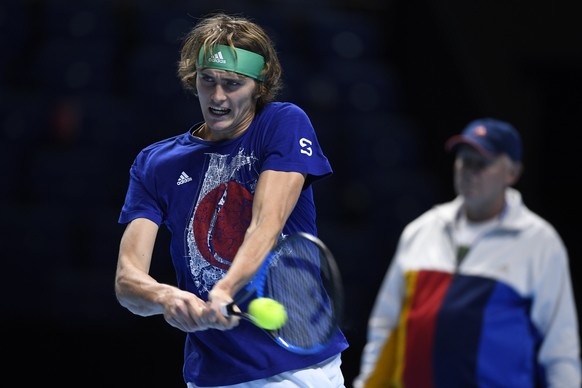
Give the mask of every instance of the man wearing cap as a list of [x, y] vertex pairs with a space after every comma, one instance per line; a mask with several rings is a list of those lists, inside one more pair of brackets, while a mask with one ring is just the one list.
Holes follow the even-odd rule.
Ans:
[[354, 388], [371, 387], [433, 387], [437, 388], [472, 387], [542, 387], [579, 388], [581, 384], [579, 331], [567, 252], [562, 240], [553, 226], [525, 206], [520, 193], [512, 187], [519, 179], [522, 167], [522, 146], [519, 134], [511, 124], [486, 117], [470, 122], [462, 133], [447, 140], [446, 148], [455, 153], [454, 184], [457, 195], [452, 201], [435, 206], [405, 227], [369, 318], [367, 343], [362, 353], [360, 375], [354, 380]]

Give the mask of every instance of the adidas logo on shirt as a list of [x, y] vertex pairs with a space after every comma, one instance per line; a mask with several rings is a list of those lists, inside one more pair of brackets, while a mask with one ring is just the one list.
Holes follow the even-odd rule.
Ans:
[[183, 170], [177, 182], [177, 185], [181, 185], [189, 182], [192, 181], [192, 178], [187, 175]]
[[226, 61], [223, 57], [222, 53], [219, 51], [208, 58], [208, 62], [212, 62], [225, 64], [226, 62]]

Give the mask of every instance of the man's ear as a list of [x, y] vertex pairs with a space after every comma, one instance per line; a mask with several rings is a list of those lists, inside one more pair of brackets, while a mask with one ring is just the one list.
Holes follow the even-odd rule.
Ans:
[[518, 181], [522, 174], [523, 170], [523, 165], [521, 162], [517, 161], [511, 161], [509, 170], [510, 174], [509, 179], [509, 185], [513, 185]]

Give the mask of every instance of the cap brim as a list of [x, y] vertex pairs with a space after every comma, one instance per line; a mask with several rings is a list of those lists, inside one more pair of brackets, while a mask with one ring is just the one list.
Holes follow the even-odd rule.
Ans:
[[477, 142], [470, 138], [466, 136], [462, 135], [455, 135], [446, 141], [445, 146], [446, 151], [453, 151], [461, 144], [465, 144], [470, 146], [477, 150], [481, 154], [486, 157], [494, 157], [498, 155], [491, 152], [486, 149]]

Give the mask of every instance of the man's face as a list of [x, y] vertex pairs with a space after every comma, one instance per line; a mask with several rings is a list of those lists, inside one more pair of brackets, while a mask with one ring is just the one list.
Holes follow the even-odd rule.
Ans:
[[468, 145], [460, 145], [455, 158], [454, 167], [454, 182], [456, 192], [464, 197], [468, 206], [475, 207], [488, 206], [488, 204], [495, 203], [504, 197], [505, 189], [515, 182], [515, 175], [511, 160], [505, 155], [490, 157], [483, 155], [474, 148]]
[[236, 73], [222, 70], [210, 69], [204, 69], [198, 72], [196, 83], [201, 109], [205, 122], [212, 134], [211, 140], [218, 140], [236, 137], [246, 129], [254, 117], [256, 102], [254, 95], [256, 83], [252, 78], [240, 75]]

